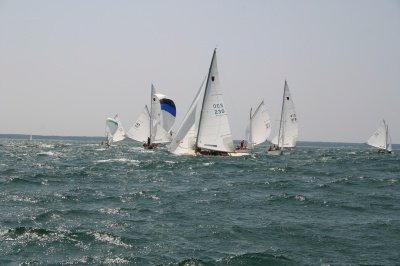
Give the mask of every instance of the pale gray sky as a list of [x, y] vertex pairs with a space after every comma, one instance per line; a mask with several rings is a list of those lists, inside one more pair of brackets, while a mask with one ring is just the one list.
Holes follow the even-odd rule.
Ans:
[[393, 143], [400, 143], [400, 0], [300, 1], [293, 0], [261, 1], [210, 0], [194, 1], [37, 1], [0, 1], [0, 133], [15, 133], [55, 135], [81, 135], [98, 136], [104, 133], [105, 118], [118, 113], [125, 127], [129, 128], [149, 101], [150, 85], [154, 83], [158, 91], [175, 99], [180, 122], [208, 70], [214, 47], [218, 47], [218, 65], [234, 138], [242, 138], [249, 109], [264, 99], [273, 120], [278, 120], [284, 81], [287, 79], [296, 106], [300, 128], [300, 140], [325, 141], [365, 142], [384, 118], [389, 122]]

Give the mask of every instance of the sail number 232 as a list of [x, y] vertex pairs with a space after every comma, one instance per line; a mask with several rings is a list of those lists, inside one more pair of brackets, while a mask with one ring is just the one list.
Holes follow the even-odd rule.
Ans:
[[214, 111], [215, 115], [220, 115], [225, 113], [224, 107], [222, 103], [217, 103], [219, 104], [213, 104]]

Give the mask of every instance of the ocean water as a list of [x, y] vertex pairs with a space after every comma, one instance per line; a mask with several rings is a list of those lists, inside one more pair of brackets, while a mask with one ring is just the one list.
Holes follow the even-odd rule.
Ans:
[[106, 149], [97, 142], [83, 141], [20, 140], [0, 139], [0, 265], [70, 264], [185, 265], [358, 265], [362, 264], [395, 265], [400, 263], [400, 150], [392, 154], [379, 154], [366, 146], [329, 143], [305, 143], [281, 156], [273, 158], [264, 153], [265, 147], [258, 147], [253, 155], [246, 157], [179, 157], [171, 155], [164, 149], [145, 151], [137, 144], [125, 142]]

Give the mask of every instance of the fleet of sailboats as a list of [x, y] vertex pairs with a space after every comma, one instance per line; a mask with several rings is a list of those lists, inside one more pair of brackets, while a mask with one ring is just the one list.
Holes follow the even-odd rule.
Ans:
[[390, 136], [388, 124], [383, 119], [382, 123], [374, 133], [367, 141], [367, 144], [373, 147], [378, 148], [378, 151], [383, 153], [388, 152], [386, 153], [391, 153], [392, 151], [391, 136]]
[[[176, 155], [201, 155], [236, 156], [249, 155], [256, 146], [269, 141], [271, 145], [266, 153], [273, 155], [282, 155], [284, 148], [295, 148], [299, 132], [298, 123], [294, 102], [290, 92], [288, 84], [285, 79], [278, 133], [273, 139], [269, 140], [271, 133], [271, 121], [263, 100], [254, 111], [251, 107], [245, 134], [245, 140], [241, 140], [239, 145], [235, 147], [230, 126], [228, 113], [224, 99], [224, 93], [221, 86], [217, 62], [216, 48], [212, 56], [211, 63], [206, 76], [196, 94], [181, 124], [176, 132], [171, 132], [176, 118], [176, 107], [174, 101], [165, 95], [156, 92], [155, 88], [151, 84], [151, 93], [150, 110], [146, 104], [139, 116], [131, 128], [126, 133], [117, 115], [113, 118], [106, 118], [106, 144], [110, 145], [126, 138], [142, 142], [145, 149], [152, 149], [161, 144], [166, 144], [169, 152]], [[384, 119], [382, 124], [368, 140], [367, 144], [376, 148], [379, 152], [392, 153], [392, 146], [388, 125]]]

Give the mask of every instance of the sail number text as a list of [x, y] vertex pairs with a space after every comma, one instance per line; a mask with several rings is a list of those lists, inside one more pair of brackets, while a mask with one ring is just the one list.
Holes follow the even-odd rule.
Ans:
[[220, 115], [225, 113], [224, 107], [222, 103], [217, 103], [219, 104], [213, 104], [214, 111], [215, 115]]

